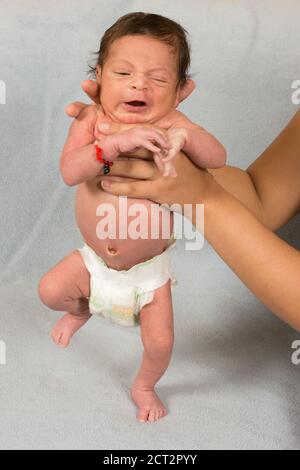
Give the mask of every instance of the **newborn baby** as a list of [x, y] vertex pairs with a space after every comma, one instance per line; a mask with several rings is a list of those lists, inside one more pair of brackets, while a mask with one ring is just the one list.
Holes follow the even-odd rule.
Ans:
[[[168, 367], [173, 345], [173, 314], [171, 292], [171, 284], [175, 282], [168, 253], [174, 245], [172, 213], [150, 200], [126, 199], [126, 206], [119, 204], [123, 200], [102, 190], [100, 182], [103, 177], [103, 163], [96, 158], [95, 139], [106, 161], [131, 155], [141, 149], [151, 152], [159, 168], [166, 177], [177, 177], [171, 159], [182, 149], [198, 166], [216, 168], [225, 165], [225, 149], [215, 138], [176, 109], [183, 96], [187, 96], [192, 88], [187, 73], [190, 57], [184, 29], [172, 20], [159, 15], [140, 13], [131, 13], [121, 18], [106, 31], [101, 41], [96, 68], [96, 79], [100, 87], [100, 106], [89, 106], [73, 121], [61, 156], [60, 169], [65, 183], [71, 186], [78, 185], [76, 197], [76, 219], [85, 243], [83, 247], [72, 252], [41, 278], [38, 292], [43, 303], [52, 309], [66, 312], [53, 328], [52, 337], [56, 344], [66, 347], [72, 336], [92, 315], [99, 315], [122, 326], [140, 325], [144, 352], [141, 366], [132, 386], [131, 395], [138, 409], [137, 418], [142, 422], [158, 420], [168, 413], [153, 388]], [[103, 215], [103, 208], [110, 207], [115, 214], [115, 236], [105, 234], [99, 216]], [[116, 122], [128, 124], [127, 130], [105, 137], [98, 130], [104, 122]], [[146, 228], [146, 237], [131, 236], [130, 223], [136, 218], [135, 203], [142, 207], [139, 225]], [[155, 227], [150, 227], [156, 208], [161, 214]], [[168, 227], [167, 239], [163, 232]]]

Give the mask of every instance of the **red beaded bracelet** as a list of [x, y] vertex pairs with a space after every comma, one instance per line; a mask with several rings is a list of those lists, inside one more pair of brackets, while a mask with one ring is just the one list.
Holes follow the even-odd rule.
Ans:
[[110, 171], [110, 166], [114, 165], [113, 164], [113, 162], [108, 161], [104, 159], [103, 158], [103, 151], [101, 147], [99, 147], [97, 143], [95, 143], [96, 159], [102, 163], [104, 163], [103, 169], [104, 175], [108, 174]]

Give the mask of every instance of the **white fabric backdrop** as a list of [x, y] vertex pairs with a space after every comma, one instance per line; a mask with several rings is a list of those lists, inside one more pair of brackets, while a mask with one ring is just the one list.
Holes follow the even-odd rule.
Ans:
[[[0, 162], [1, 187], [0, 204], [2, 227], [0, 236], [1, 290], [0, 341], [6, 341], [7, 365], [0, 365], [1, 409], [0, 448], [67, 449], [96, 449], [299, 448], [299, 368], [291, 363], [291, 342], [300, 337], [265, 309], [242, 284], [206, 243], [200, 252], [185, 252], [183, 243], [179, 243], [174, 258], [179, 284], [174, 293], [176, 341], [172, 363], [158, 388], [170, 411], [169, 416], [154, 425], [141, 426], [134, 418], [135, 411], [128, 395], [130, 384], [138, 367], [142, 351], [138, 330], [120, 330], [93, 318], [76, 337], [68, 350], [62, 351], [50, 343], [49, 332], [60, 313], [49, 310], [40, 303], [37, 294], [37, 283], [42, 274], [73, 249], [82, 245], [73, 210], [75, 189], [65, 186], [59, 173], [59, 156], [70, 121], [63, 113], [64, 105], [73, 100], [86, 99], [79, 87], [103, 33], [119, 16], [131, 11], [148, 11], [168, 16], [179, 22], [189, 31], [192, 48], [192, 74], [197, 83], [197, 90], [181, 107], [182, 111], [216, 135], [224, 144], [228, 152], [228, 163], [245, 168], [265, 149], [296, 111], [297, 107], [291, 100], [291, 83], [300, 77], [300, 5], [297, 0], [275, 1], [217, 0], [153, 1], [51, 0], [0, 0], [0, 78], [6, 87], [6, 104], [0, 104], [1, 157]], [[299, 217], [280, 233], [300, 248]]]

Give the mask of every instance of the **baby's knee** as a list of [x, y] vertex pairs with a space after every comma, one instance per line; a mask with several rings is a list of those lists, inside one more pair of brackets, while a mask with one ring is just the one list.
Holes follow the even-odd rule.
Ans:
[[38, 290], [38, 294], [40, 299], [42, 303], [51, 308], [52, 308], [56, 305], [57, 301], [62, 295], [61, 288], [58, 283], [54, 276], [50, 273], [46, 273], [39, 281]]

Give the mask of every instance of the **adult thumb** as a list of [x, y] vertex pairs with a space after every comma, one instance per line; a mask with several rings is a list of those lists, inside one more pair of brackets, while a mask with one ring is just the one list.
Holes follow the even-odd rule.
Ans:
[[78, 117], [81, 111], [87, 107], [87, 105], [81, 102], [74, 102], [67, 105], [64, 110], [67, 115], [72, 118], [74, 118]]

